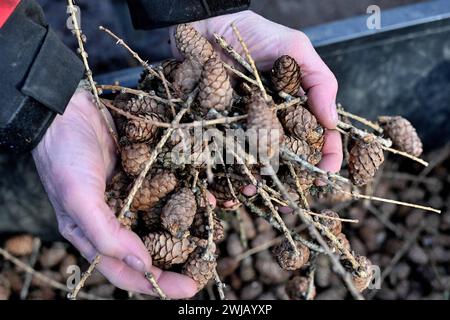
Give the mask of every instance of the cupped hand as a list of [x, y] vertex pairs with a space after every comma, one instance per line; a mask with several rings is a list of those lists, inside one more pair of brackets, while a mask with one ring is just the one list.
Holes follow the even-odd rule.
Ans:
[[[338, 119], [336, 107], [336, 98], [338, 86], [336, 78], [317, 53], [306, 35], [299, 31], [272, 22], [250, 11], [245, 11], [238, 13], [216, 17], [193, 23], [194, 27], [212, 42], [214, 42], [214, 33], [221, 35], [243, 56], [243, 51], [230, 26], [232, 22], [236, 25], [249, 48], [251, 54], [260, 70], [265, 71], [270, 70], [276, 60], [283, 55], [289, 55], [295, 59], [302, 69], [302, 88], [306, 92], [310, 109], [322, 125], [327, 129], [325, 133], [325, 143], [322, 151], [323, 157], [318, 166], [328, 172], [339, 172], [342, 162], [342, 144], [339, 133], [335, 130]], [[172, 46], [174, 53], [179, 54], [176, 48], [172, 40]]]
[[[317, 53], [306, 35], [299, 31], [272, 22], [250, 11], [245, 11], [238, 13], [216, 17], [193, 23], [194, 27], [214, 44], [214, 33], [221, 35], [244, 57], [243, 50], [230, 25], [234, 23], [239, 30], [248, 47], [251, 54], [256, 63], [259, 70], [265, 71], [270, 70], [276, 60], [283, 55], [288, 55], [294, 58], [300, 66], [302, 71], [302, 89], [306, 92], [310, 109], [322, 125], [326, 128], [325, 135], [325, 141], [322, 151], [322, 159], [318, 166], [325, 171], [334, 173], [339, 171], [342, 164], [343, 155], [340, 134], [335, 130], [338, 119], [336, 107], [336, 98], [338, 87], [336, 78]], [[256, 193], [256, 187], [247, 185], [242, 191], [244, 195], [251, 196]], [[172, 48], [175, 56], [179, 56], [173, 37], [172, 31]], [[234, 200], [224, 203], [224, 207], [231, 207], [235, 204]]]
[[171, 298], [185, 298], [194, 295], [196, 291], [195, 283], [189, 278], [179, 274], [161, 270], [151, 265], [151, 258], [145, 246], [136, 234], [122, 227], [105, 202], [104, 194], [107, 180], [112, 176], [117, 158], [117, 154], [114, 143], [102, 116], [93, 103], [91, 95], [84, 91], [77, 91], [72, 98], [63, 116], [57, 116], [40, 143], [32, 152], [41, 179], [56, 213], [59, 229], [62, 235], [77, 248], [88, 261], [92, 262], [97, 254], [102, 255], [98, 269], [114, 285], [125, 290], [153, 295], [153, 289], [143, 275], [148, 271], [153, 273], [162, 289]]

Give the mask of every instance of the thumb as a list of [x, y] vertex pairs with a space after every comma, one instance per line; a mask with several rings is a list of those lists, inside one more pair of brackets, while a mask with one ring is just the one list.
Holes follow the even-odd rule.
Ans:
[[101, 193], [92, 193], [85, 189], [72, 189], [70, 198], [65, 204], [66, 211], [83, 232], [100, 254], [115, 258], [124, 262], [133, 269], [140, 272], [144, 272], [151, 269], [151, 258], [145, 246], [135, 233], [124, 228], [117, 219], [109, 207], [107, 206]]

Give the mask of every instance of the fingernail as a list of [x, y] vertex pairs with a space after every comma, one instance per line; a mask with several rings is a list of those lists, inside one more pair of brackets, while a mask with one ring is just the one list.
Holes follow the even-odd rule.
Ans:
[[319, 187], [323, 187], [327, 185], [327, 181], [326, 180], [321, 178], [317, 178], [316, 180], [315, 178], [315, 185]]
[[124, 262], [131, 268], [139, 272], [145, 272], [145, 265], [142, 260], [132, 255], [130, 255], [125, 257]]
[[252, 185], [247, 185], [242, 189], [241, 193], [248, 197], [252, 197], [253, 196], [257, 193], [257, 189], [256, 186]]
[[336, 103], [334, 101], [330, 106], [329, 113], [333, 123], [337, 124], [338, 120], [338, 116]]

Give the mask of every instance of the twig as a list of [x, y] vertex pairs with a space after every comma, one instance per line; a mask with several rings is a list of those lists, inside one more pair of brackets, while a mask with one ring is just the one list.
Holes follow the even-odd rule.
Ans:
[[212, 34], [216, 40], [216, 43], [230, 55], [239, 63], [249, 72], [253, 74], [253, 70], [250, 64], [235, 50], [232, 46], [228, 44], [224, 37], [219, 35], [216, 33]]
[[423, 160], [408, 153], [388, 147], [383, 146], [382, 148], [387, 151], [410, 159], [419, 163], [426, 167], [430, 164], [429, 163]]
[[145, 274], [145, 278], [149, 281], [153, 288], [156, 293], [157, 293], [161, 300], [168, 300], [168, 298], [167, 296], [162, 290], [158, 284], [154, 276], [151, 272], [146, 272]]
[[214, 278], [219, 294], [220, 300], [226, 300], [225, 297], [224, 290], [225, 286], [220, 279], [220, 277], [217, 271], [217, 269], [214, 269]]
[[281, 154], [284, 159], [289, 161], [293, 161], [299, 164], [306, 169], [313, 173], [318, 174], [327, 179], [330, 183], [334, 183], [333, 179], [334, 180], [340, 181], [347, 184], [352, 184], [350, 180], [339, 175], [335, 174], [329, 173], [311, 164], [297, 155], [286, 147], [280, 147]]
[[[266, 213], [253, 203], [247, 199], [242, 195], [238, 195], [239, 200], [253, 213], [259, 217], [265, 220], [272, 226], [279, 231], [283, 233], [283, 239], [287, 238], [286, 237], [283, 232], [281, 225], [276, 220], [273, 215]], [[319, 246], [305, 239], [297, 233], [289, 231], [291, 235], [294, 240], [299, 242], [307, 247], [312, 250], [316, 251], [320, 253], [325, 253], [325, 251]]]
[[129, 88], [118, 85], [97, 85], [97, 88], [102, 91], [104, 90], [117, 91], [121, 92], [122, 93], [128, 93], [134, 95], [138, 97], [149, 97], [157, 101], [168, 105], [172, 103], [181, 103], [184, 101], [180, 99], [165, 99], [160, 97], [156, 95], [153, 91], [149, 93], [141, 90]]
[[246, 44], [241, 35], [240, 32], [234, 23], [232, 23], [231, 26], [243, 49], [252, 69], [252, 72], [255, 77], [260, 90], [264, 97], [265, 101], [269, 101], [269, 100], [268, 96], [261, 79], [254, 60], [253, 59]]
[[172, 98], [168, 85], [168, 83], [165, 77], [163, 72], [160, 69], [158, 73], [159, 74], [161, 79], [167, 96], [169, 103], [170, 109], [171, 107], [172, 116], [175, 117], [176, 115], [175, 106], [173, 102], [172, 103]]
[[359, 223], [359, 220], [357, 219], [350, 219], [335, 217], [328, 216], [323, 214], [313, 212], [309, 210], [305, 212], [306, 213], [313, 216], [316, 216], [323, 219], [334, 220], [347, 223]]
[[214, 213], [208, 200], [206, 188], [206, 182], [202, 182], [204, 183], [198, 183], [198, 185], [201, 191], [203, 199], [204, 198], [205, 199], [207, 216], [208, 220], [208, 237], [207, 242], [208, 240], [207, 246], [202, 258], [207, 261], [213, 261], [215, 260], [214, 251], [215, 246], [214, 245]]
[[68, 0], [68, 7], [73, 23], [73, 30], [78, 41], [79, 53], [82, 59], [85, 69], [87, 78], [91, 88], [92, 93], [94, 96], [94, 101], [98, 109], [101, 113], [104, 120], [107, 126], [109, 132], [115, 143], [118, 151], [120, 147], [117, 134], [114, 130], [112, 125], [109, 120], [107, 115], [105, 112], [106, 110], [100, 102], [98, 91], [96, 87], [95, 83], [93, 79], [93, 75], [89, 65], [88, 59], [88, 55], [84, 47], [84, 42], [83, 40], [81, 28], [80, 28], [76, 13], [77, 10], [74, 6], [73, 0]]
[[88, 269], [83, 275], [80, 280], [76, 285], [72, 292], [68, 294], [68, 299], [72, 300], [76, 300], [78, 295], [80, 291], [84, 286], [86, 281], [90, 277], [97, 266], [100, 263], [101, 259], [101, 255], [97, 254], [93, 261], [90, 265]]
[[[266, 250], [274, 246], [279, 244], [285, 239], [284, 235], [282, 235], [278, 237], [270, 240], [248, 250], [238, 255], [234, 258], [236, 261], [240, 261], [244, 260], [249, 257], [258, 253]], [[305, 229], [304, 225], [302, 225], [298, 227], [293, 230], [297, 233]], [[325, 251], [321, 249], [317, 252], [320, 252], [325, 253]]]
[[155, 121], [155, 120], [139, 116], [134, 115], [121, 109], [114, 106], [111, 101], [106, 99], [102, 99], [102, 103], [109, 109], [110, 109], [119, 114], [129, 119], [147, 123], [157, 127], [166, 128], [172, 128], [173, 126], [172, 124], [163, 122]]
[[227, 69], [238, 76], [252, 84], [256, 86], [258, 85], [257, 81], [247, 76], [232, 66], [224, 62], [223, 63], [224, 65], [226, 69]]
[[341, 115], [348, 118], [352, 119], [361, 123], [367, 126], [380, 133], [383, 133], [383, 129], [377, 124], [371, 121], [357, 115], [355, 115], [344, 110], [341, 104], [338, 104], [337, 112]]
[[[33, 240], [33, 248], [32, 253], [29, 260], [29, 266], [34, 269], [35, 264], [36, 264], [39, 253], [39, 251], [41, 246], [41, 242], [40, 238], [36, 237]], [[20, 293], [20, 298], [21, 300], [25, 300], [27, 298], [32, 279], [33, 275], [31, 273], [27, 273], [22, 287]]]
[[354, 192], [348, 192], [344, 190], [340, 189], [341, 192], [352, 196], [357, 199], [363, 199], [382, 202], [394, 204], [409, 207], [420, 209], [433, 212], [440, 214], [442, 210], [440, 210], [430, 207], [414, 204], [395, 200], [387, 199], [379, 197], [374, 196], [364, 195]]
[[389, 148], [392, 146], [392, 141], [388, 139], [385, 139], [362, 130], [357, 128], [350, 124], [343, 122], [339, 120], [337, 126], [341, 129], [347, 131], [351, 134], [356, 136], [361, 139], [365, 139], [369, 137], [370, 136], [374, 138], [377, 141], [384, 147]]
[[[266, 164], [266, 169], [270, 170], [272, 179], [275, 183], [280, 191], [288, 200], [291, 206], [297, 213], [302, 221], [307, 227], [312, 237], [316, 239], [323, 248], [328, 256], [329, 256], [334, 267], [337, 273], [341, 276], [354, 298], [361, 300], [365, 299], [356, 289], [353, 283], [351, 275], [346, 271], [338, 259], [333, 253], [328, 245], [319, 232], [318, 229], [332, 240], [331, 233], [329, 230], [320, 224], [315, 224], [311, 217], [305, 214], [301, 208], [292, 199], [283, 185], [276, 175], [272, 167], [267, 165]], [[338, 247], [342, 253], [349, 253], [347, 249]], [[358, 265], [357, 261], [353, 261], [352, 264], [354, 266]], [[340, 244], [340, 243], [336, 238], [335, 240]]]
[[[253, 184], [257, 187], [257, 191], [263, 199], [266, 205], [269, 209], [272, 215], [275, 220], [279, 225], [283, 233], [286, 237], [292, 248], [294, 254], [298, 256], [299, 252], [296, 244], [289, 230], [282, 219], [272, 203], [270, 197], [266, 191], [261, 187], [257, 180], [245, 164], [241, 157], [232, 150], [228, 150], [238, 159], [238, 163], [242, 163], [242, 167], [245, 173], [249, 178], [252, 184]], [[238, 150], [240, 147], [238, 144]]]
[[[124, 201], [124, 204], [118, 216], [118, 220], [122, 222], [126, 214], [129, 210], [132, 202], [138, 190], [140, 189], [145, 178], [150, 169], [157, 158], [157, 157], [175, 129], [173, 128], [168, 128], [163, 136], [159, 142], [153, 150], [143, 169], [139, 175], [136, 179], [127, 197]], [[177, 124], [181, 119], [188, 109], [187, 107], [182, 109], [174, 119], [173, 124]]]
[[315, 287], [314, 281], [315, 277], [315, 270], [314, 270], [310, 272], [309, 277], [309, 283], [308, 290], [306, 296], [306, 300], [313, 300], [314, 298], [313, 294]]
[[[149, 73], [158, 78], [162, 80], [159, 75], [150, 65], [147, 61], [145, 61], [133, 50], [120, 38], [116, 35], [110, 30], [102, 26], [99, 27], [100, 30], [105, 32], [115, 39], [117, 42], [117, 44], [122, 46], [140, 63]], [[171, 84], [167, 84], [170, 86], [171, 88]]]
[[296, 185], [297, 192], [299, 195], [301, 199], [306, 210], [310, 211], [310, 207], [302, 188], [298, 177], [293, 166], [291, 162], [289, 162], [287, 163], [290, 173], [294, 180]]
[[[156, 121], [147, 118], [136, 116], [119, 108], [115, 107], [111, 101], [106, 99], [102, 99], [102, 103], [108, 108], [121, 115], [129, 119], [143, 122], [148, 123], [155, 126], [165, 128], [180, 129], [184, 129], [198, 127], [204, 127], [222, 124], [229, 124], [247, 119], [248, 115], [247, 114], [238, 116], [230, 117], [226, 117], [205, 121], [206, 120], [201, 120], [188, 123], [174, 124]], [[288, 108], [293, 105], [301, 103], [301, 98], [298, 98], [288, 103], [281, 104], [271, 110], [277, 111]]]
[[[124, 202], [124, 203], [118, 216], [118, 219], [121, 224], [124, 224], [126, 217], [127, 213], [129, 210], [132, 202], [137, 192], [141, 186], [148, 172], [167, 141], [170, 137], [174, 130], [174, 128], [168, 128], [166, 132], [151, 154], [143, 169], [138, 177], [135, 181], [132, 188]], [[178, 114], [173, 121], [174, 125], [178, 123], [189, 108], [194, 100], [194, 95], [195, 97], [199, 90], [194, 90], [194, 92], [189, 96], [185, 106]], [[94, 270], [96, 266], [100, 260], [100, 255], [97, 255], [94, 260], [94, 262], [90, 265], [89, 269]], [[80, 282], [75, 289], [80, 289], [85, 284]], [[74, 291], [71, 298], [76, 300], [76, 292]], [[157, 285], [153, 287], [156, 290], [160, 289]], [[86, 274], [86, 280], [90, 275], [91, 274]], [[80, 285], [80, 288], [77, 287]]]
[[[11, 262], [20, 269], [25, 272], [32, 275], [32, 276], [41, 281], [56, 289], [61, 291], [71, 293], [67, 286], [52, 279], [42, 273], [37, 271], [17, 258], [12, 255], [7, 251], [1, 248], [0, 249], [0, 254], [5, 259]], [[103, 298], [94, 295], [83, 292], [79, 292], [79, 296], [84, 299], [93, 300], [100, 300]]]

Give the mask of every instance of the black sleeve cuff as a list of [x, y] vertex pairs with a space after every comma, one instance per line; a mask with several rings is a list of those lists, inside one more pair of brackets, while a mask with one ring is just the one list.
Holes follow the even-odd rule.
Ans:
[[83, 66], [79, 58], [67, 47], [62, 43], [51, 29], [48, 29], [42, 45], [30, 69], [22, 87], [21, 92], [39, 102], [55, 112], [62, 114], [76, 89], [83, 74]]
[[0, 108], [0, 151], [12, 151], [19, 152], [32, 149], [40, 140], [57, 113], [62, 114], [76, 89], [79, 82], [83, 75], [84, 69], [80, 59], [58, 39], [56, 35], [47, 25], [43, 19], [40, 7], [33, 0], [23, 0], [0, 30], [0, 87], [0, 100], [2, 104]]
[[127, 0], [129, 7], [134, 27], [137, 29], [153, 29], [170, 26], [182, 23], [197, 21], [216, 16], [238, 12], [248, 9], [250, 5], [250, 0], [163, 0]]

